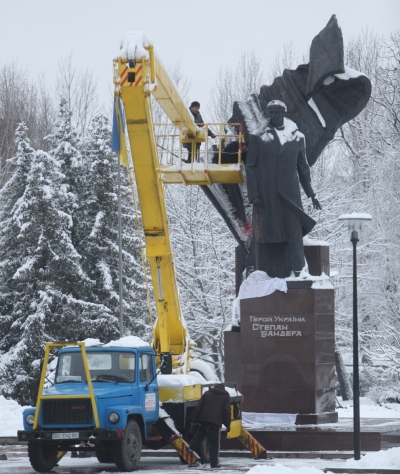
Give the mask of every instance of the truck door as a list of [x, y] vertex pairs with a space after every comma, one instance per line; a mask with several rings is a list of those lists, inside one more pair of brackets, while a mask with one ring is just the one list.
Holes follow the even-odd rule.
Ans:
[[155, 375], [153, 359], [155, 355], [148, 353], [142, 353], [139, 357], [139, 388], [141, 399], [141, 404], [144, 409], [145, 422], [152, 422], [157, 420], [158, 416], [158, 386]]

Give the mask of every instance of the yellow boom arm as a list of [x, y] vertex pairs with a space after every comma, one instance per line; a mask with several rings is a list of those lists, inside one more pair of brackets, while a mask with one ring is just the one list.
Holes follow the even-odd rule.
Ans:
[[[156, 57], [152, 46], [142, 33], [133, 31], [125, 34], [120, 53], [114, 63], [115, 96], [122, 99], [130, 145], [146, 243], [146, 255], [149, 262], [157, 308], [157, 319], [153, 332], [153, 345], [157, 355], [170, 354], [177, 372], [188, 372], [189, 365], [188, 337], [179, 302], [165, 203], [163, 183], [178, 183], [202, 185], [216, 183], [237, 183], [245, 181], [239, 159], [238, 165], [220, 164], [209, 164], [207, 159], [203, 161], [204, 168], [200, 169], [192, 165], [185, 168], [175, 166], [160, 166], [158, 158], [157, 147], [151, 108], [151, 93], [158, 102], [170, 120], [181, 131], [181, 141], [196, 143], [207, 141], [207, 125], [202, 128], [196, 125], [192, 114], [185, 105], [168, 74]], [[129, 166], [128, 159], [120, 157], [125, 166]], [[222, 124], [218, 124], [221, 136]], [[240, 142], [242, 136], [240, 131], [238, 137]], [[123, 120], [119, 120], [121, 128]], [[221, 140], [219, 150], [221, 156]]]
[[[154, 348], [157, 355], [168, 353], [176, 357], [187, 352], [187, 332], [182, 317], [178, 293], [167, 219], [163, 185], [159, 173], [159, 165], [151, 111], [150, 94], [151, 92], [170, 119], [183, 133], [192, 135], [199, 141], [205, 141], [205, 131], [197, 127], [190, 112], [184, 104], [173, 83], [155, 56], [151, 45], [144, 50], [145, 54], [139, 58], [118, 58], [115, 63], [115, 94], [122, 99], [134, 168], [135, 178], [141, 210], [146, 246], [146, 255], [149, 262], [157, 308], [157, 319], [154, 330]], [[173, 357], [173, 364], [177, 365], [177, 358]]]

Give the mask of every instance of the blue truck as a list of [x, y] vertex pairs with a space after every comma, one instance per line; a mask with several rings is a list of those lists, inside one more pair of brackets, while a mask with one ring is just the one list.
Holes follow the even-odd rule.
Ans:
[[[67, 452], [94, 452], [100, 463], [114, 463], [121, 472], [130, 472], [138, 468], [143, 446], [155, 450], [170, 445], [176, 450], [182, 462], [191, 465], [209, 460], [208, 439], [204, 441], [199, 454], [191, 451], [188, 444], [190, 437], [189, 428], [195, 408], [205, 387], [216, 383], [200, 383], [199, 379], [189, 374], [171, 374], [168, 359], [160, 361], [156, 372], [156, 358], [153, 348], [142, 341], [133, 345], [129, 337], [112, 343], [86, 346], [85, 342], [47, 342], [40, 379], [36, 407], [25, 409], [23, 413], [24, 430], [18, 431], [18, 440], [27, 442], [29, 459], [33, 468], [39, 472], [49, 472]], [[258, 458], [265, 458], [266, 450], [241, 425], [241, 395], [234, 391], [231, 395], [231, 428], [227, 438], [237, 438]], [[48, 363], [56, 350], [58, 358], [53, 381], [45, 388]]]
[[[184, 461], [191, 464], [199, 460], [199, 456], [187, 449], [187, 444], [171, 422], [166, 422], [159, 412], [159, 392], [154, 351], [150, 346], [128, 347], [102, 345], [87, 347], [81, 342], [58, 342], [46, 344], [46, 352], [43, 364], [36, 408], [27, 408], [23, 414], [24, 430], [18, 431], [18, 440], [28, 442], [28, 454], [32, 467], [39, 472], [50, 471], [67, 451], [94, 451], [100, 463], [115, 463], [120, 471], [129, 472], [137, 468], [140, 459], [143, 442], [150, 448], [158, 448], [170, 443], [176, 448]], [[60, 348], [53, 386], [44, 389], [47, 365], [51, 350]], [[180, 418], [184, 424], [190, 423], [190, 415], [198, 399], [198, 393], [193, 400], [175, 404], [178, 425]]]

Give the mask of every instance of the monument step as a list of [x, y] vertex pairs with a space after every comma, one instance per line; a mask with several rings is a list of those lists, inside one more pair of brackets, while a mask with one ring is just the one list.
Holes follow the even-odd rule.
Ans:
[[[267, 459], [340, 459], [350, 459], [354, 456], [353, 452], [324, 451], [306, 452], [283, 452], [271, 451], [267, 453]], [[15, 439], [13, 445], [3, 444], [0, 443], [0, 456], [4, 455], [7, 459], [18, 458], [22, 458], [27, 457], [27, 446], [20, 444], [16, 438]], [[142, 449], [142, 457], [176, 457], [176, 449], [166, 447], [158, 450]], [[240, 449], [236, 450], [220, 450], [220, 457], [230, 457], [253, 458], [253, 454], [245, 449]]]
[[[256, 430], [248, 430], [255, 439], [266, 449], [268, 454], [272, 451], [283, 452], [302, 452], [325, 451], [352, 451], [354, 446], [354, 435], [352, 430], [342, 430], [314, 428], [297, 428], [293, 430], [278, 430], [280, 429], [258, 431]], [[361, 433], [361, 447], [363, 451], [377, 451], [381, 450], [381, 433], [378, 431], [365, 431]], [[236, 439], [227, 439], [223, 436], [221, 440], [221, 448], [231, 450], [241, 449], [240, 442]]]

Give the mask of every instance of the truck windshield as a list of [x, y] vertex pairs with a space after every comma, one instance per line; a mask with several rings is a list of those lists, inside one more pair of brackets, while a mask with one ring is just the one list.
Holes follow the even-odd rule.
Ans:
[[[104, 351], [92, 352], [87, 352], [87, 357], [91, 380], [101, 382], [134, 382], [136, 378], [135, 369], [135, 354], [130, 352]], [[70, 352], [61, 354], [58, 361], [55, 383], [74, 382], [86, 382], [86, 376], [81, 352]]]

